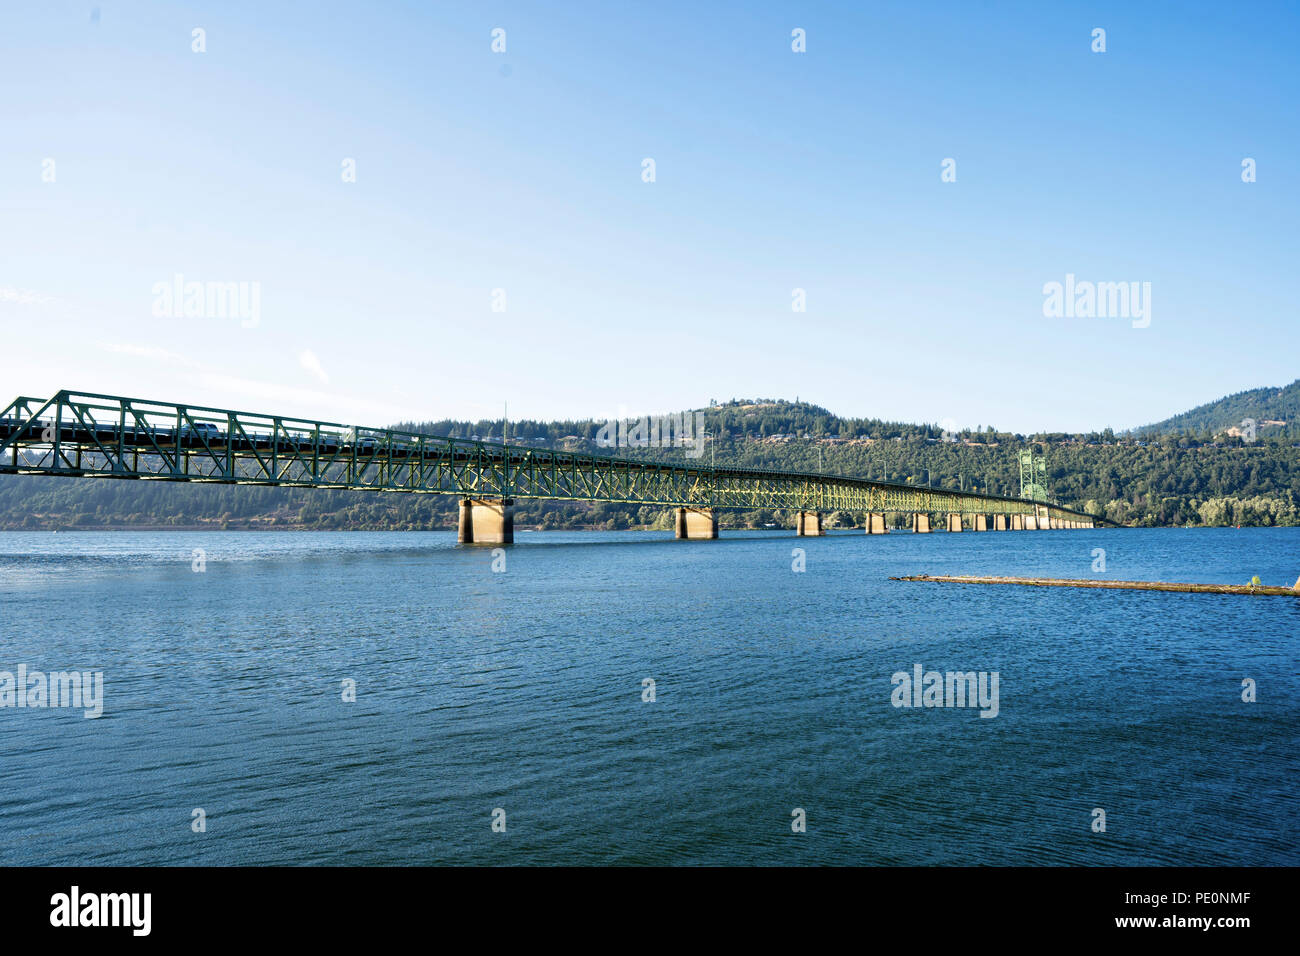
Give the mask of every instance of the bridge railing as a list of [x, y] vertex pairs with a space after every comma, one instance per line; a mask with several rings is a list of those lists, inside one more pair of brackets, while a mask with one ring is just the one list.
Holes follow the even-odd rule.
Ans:
[[516, 446], [395, 429], [379, 429], [292, 417], [62, 390], [50, 399], [19, 397], [0, 413], [0, 472], [381, 490], [487, 497], [511, 497], [719, 507], [867, 511], [1086, 515], [1049, 503], [860, 478], [609, 456]]

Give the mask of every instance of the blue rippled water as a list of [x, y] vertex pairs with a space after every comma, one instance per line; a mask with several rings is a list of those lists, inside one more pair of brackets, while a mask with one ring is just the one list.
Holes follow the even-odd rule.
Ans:
[[[762, 532], [726, 534], [716, 542], [679, 542], [659, 533], [521, 533], [498, 574], [489, 548], [457, 548], [450, 533], [0, 533], [0, 670], [102, 670], [105, 713], [95, 720], [69, 709], [0, 709], [0, 864], [406, 864], [446, 863], [983, 864], [1299, 864], [1296, 784], [1300, 761], [1299, 599], [900, 583], [887, 576], [923, 572], [1092, 576], [1093, 548], [1105, 548], [1107, 577], [1290, 585], [1300, 573], [1300, 529], [1163, 529], [872, 537], [844, 532], [813, 540]], [[975, 709], [892, 707], [892, 673], [927, 669], [999, 672], [999, 716], [986, 720]], [[1258, 702], [1241, 701], [1243, 678], [1257, 681]], [[807, 812], [807, 833], [791, 832], [793, 809]], [[1093, 808], [1106, 810], [1106, 833], [1092, 833]], [[342, 680], [356, 680], [357, 702], [342, 701]], [[806, 572], [792, 572], [793, 548], [805, 549]], [[193, 809], [206, 811], [206, 833], [192, 832]], [[506, 833], [492, 831], [493, 809], [505, 810]], [[655, 680], [655, 702], [642, 702], [643, 678]], [[204, 573], [192, 571], [193, 549], [206, 551]]]

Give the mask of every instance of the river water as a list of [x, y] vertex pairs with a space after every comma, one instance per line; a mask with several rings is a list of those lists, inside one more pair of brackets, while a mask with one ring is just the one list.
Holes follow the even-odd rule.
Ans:
[[[1291, 584], [1300, 573], [1300, 529], [1129, 529], [804, 538], [773, 532], [725, 533], [718, 541], [680, 542], [656, 532], [520, 533], [512, 548], [456, 547], [452, 533], [0, 533], [0, 672], [102, 672], [102, 716], [88, 720], [84, 707], [0, 707], [0, 864], [680, 864], [1297, 864], [1300, 752], [1299, 599], [893, 582], [890, 574], [976, 573]], [[989, 706], [897, 707], [894, 674], [933, 671], [997, 674], [996, 717]], [[1243, 701], [1243, 680], [1255, 681], [1255, 702]]]

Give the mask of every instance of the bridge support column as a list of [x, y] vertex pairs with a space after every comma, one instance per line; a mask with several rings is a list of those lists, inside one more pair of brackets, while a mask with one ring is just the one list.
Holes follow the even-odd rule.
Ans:
[[513, 499], [467, 499], [460, 500], [457, 543], [506, 544], [513, 542]]
[[1037, 522], [1038, 520], [1036, 515], [1026, 515], [1021, 516], [1024, 530], [1037, 530]]
[[676, 538], [681, 539], [714, 539], [718, 537], [717, 520], [715, 513], [711, 508], [679, 507], [676, 511]]
[[1011, 530], [1025, 530], [1026, 526], [1026, 515], [1018, 513], [1011, 516]]
[[918, 513], [913, 515], [913, 529], [914, 533], [931, 533], [930, 521], [930, 517], [928, 513]]
[[960, 532], [963, 530], [961, 513], [949, 513], [947, 516], [947, 531], [952, 532]]
[[996, 514], [994, 517], [994, 523], [993, 530], [998, 531], [1007, 530], [1008, 526], [1007, 521], [1007, 516], [1004, 514]]
[[821, 536], [823, 532], [821, 526], [821, 517], [820, 512], [800, 510], [796, 516], [796, 535], [801, 536]]
[[885, 514], [883, 513], [868, 513], [866, 516], [866, 534], [883, 534], [888, 533], [885, 524]]
[[983, 514], [978, 514], [974, 516], [972, 530], [977, 531], [988, 531], [987, 515]]

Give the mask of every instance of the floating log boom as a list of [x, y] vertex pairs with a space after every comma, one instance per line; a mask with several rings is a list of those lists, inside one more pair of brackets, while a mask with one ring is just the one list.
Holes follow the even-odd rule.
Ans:
[[1061, 587], [1135, 590], [1198, 593], [1256, 595], [1287, 595], [1300, 598], [1300, 581], [1293, 587], [1250, 585], [1205, 584], [1091, 579], [1071, 579], [961, 575], [913, 575], [898, 577], [891, 577], [890, 580], [941, 583], [976, 584], [997, 584], [1048, 587]]

